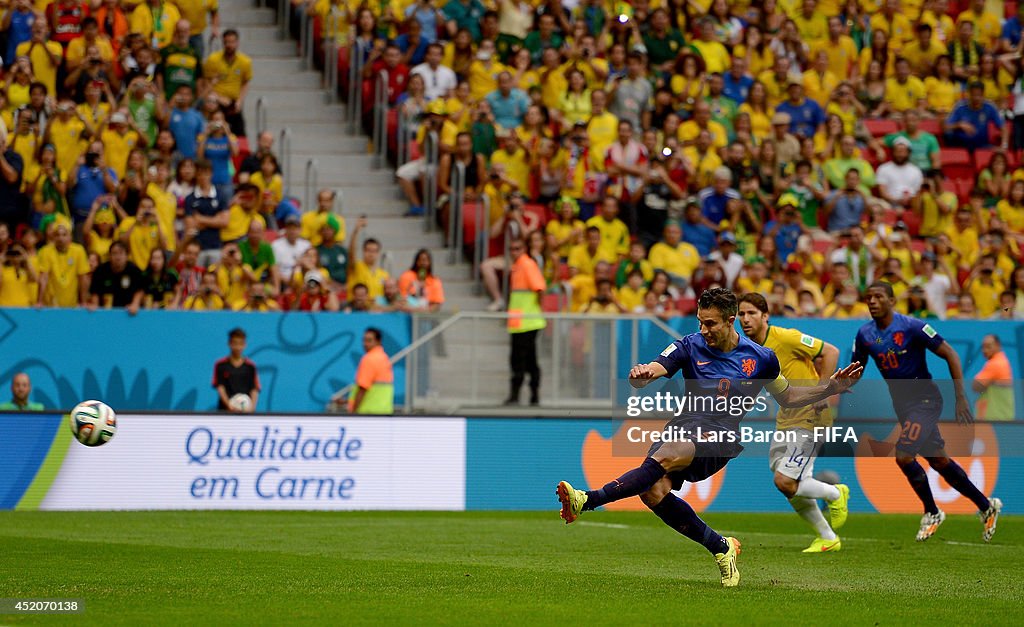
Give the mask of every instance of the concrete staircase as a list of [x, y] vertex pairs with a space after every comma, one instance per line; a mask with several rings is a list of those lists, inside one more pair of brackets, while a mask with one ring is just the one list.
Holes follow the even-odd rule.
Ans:
[[[350, 233], [358, 216], [366, 214], [370, 222], [363, 235], [381, 240], [393, 277], [410, 267], [416, 250], [425, 247], [432, 252], [435, 272], [442, 278], [446, 297], [445, 311], [482, 310], [489, 300], [474, 293], [470, 266], [461, 260], [451, 265], [439, 232], [425, 233], [423, 218], [402, 217], [408, 207], [400, 195], [391, 168], [374, 169], [365, 135], [348, 135], [344, 104], [329, 104], [318, 71], [304, 68], [295, 40], [280, 40], [275, 8], [257, 8], [252, 0], [220, 0], [221, 28], [236, 28], [240, 34], [240, 49], [254, 59], [254, 76], [246, 103], [245, 115], [251, 143], [256, 141], [256, 103], [262, 96], [266, 110], [266, 127], [277, 136], [284, 127], [291, 129], [291, 166], [286, 183], [291, 195], [304, 199], [305, 167], [308, 159], [318, 160], [317, 186], [339, 190], [342, 200], [339, 207]], [[430, 402], [419, 411], [451, 409], [469, 397], [469, 379], [465, 370], [471, 354], [481, 405], [498, 405], [507, 393], [508, 369], [508, 337], [503, 324], [493, 320], [481, 325], [475, 335], [461, 328], [444, 335], [446, 354], [443, 358], [430, 349]]]
[[[440, 233], [425, 233], [423, 220], [403, 217], [407, 207], [400, 195], [391, 168], [373, 169], [373, 158], [368, 152], [368, 139], [362, 135], [350, 136], [344, 120], [344, 104], [329, 104], [318, 71], [304, 68], [295, 40], [280, 40], [275, 8], [257, 8], [252, 0], [221, 0], [220, 5], [221, 29], [234, 28], [240, 32], [240, 49], [253, 58], [254, 74], [245, 108], [247, 130], [254, 145], [256, 134], [256, 103], [262, 96], [266, 110], [266, 127], [277, 136], [286, 126], [291, 132], [291, 166], [286, 183], [291, 195], [304, 199], [305, 169], [308, 159], [318, 160], [317, 186], [338, 189], [341, 202], [338, 209], [345, 218], [350, 233], [358, 216], [366, 214], [370, 220], [363, 236], [379, 238], [386, 254], [386, 263], [394, 277], [411, 265], [416, 250], [425, 247], [432, 252], [435, 272], [444, 282], [447, 311], [482, 309], [488, 301], [474, 293], [470, 266], [460, 260], [450, 266]], [[309, 196], [315, 202], [315, 189]]]

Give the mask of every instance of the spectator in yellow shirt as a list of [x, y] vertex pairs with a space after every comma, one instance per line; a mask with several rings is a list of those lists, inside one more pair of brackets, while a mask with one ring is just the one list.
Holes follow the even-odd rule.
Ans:
[[71, 242], [71, 225], [68, 219], [61, 216], [51, 225], [48, 239], [50, 243], [42, 247], [37, 254], [38, 280], [38, 306], [75, 307], [84, 304], [88, 301], [89, 280], [90, 269], [85, 249], [79, 244]]
[[813, 48], [827, 39], [829, 30], [828, 19], [822, 12], [817, 9], [817, 0], [803, 0], [800, 12], [791, 16], [803, 41]]
[[602, 244], [602, 232], [597, 226], [588, 226], [585, 232], [585, 243], [574, 246], [570, 249], [568, 264], [571, 276], [575, 276], [580, 274], [593, 276], [595, 266], [602, 261], [612, 265], [618, 260], [615, 252], [606, 248]]
[[479, 45], [475, 59], [469, 67], [468, 76], [472, 100], [477, 101], [481, 100], [488, 94], [498, 89], [498, 75], [510, 70], [496, 58], [494, 41], [484, 40]]
[[828, 31], [827, 38], [819, 42], [816, 48], [812, 47], [812, 51], [824, 51], [828, 58], [827, 69], [841, 81], [853, 77], [853, 69], [857, 67], [858, 57], [857, 47], [852, 38], [845, 33], [845, 26], [842, 19], [837, 14], [828, 18]]
[[[974, 33], [977, 41], [987, 50], [995, 50], [1002, 32], [1002, 15], [997, 15], [990, 11], [986, 10], [986, 0], [971, 0], [970, 8], [961, 12], [957, 18], [957, 25], [968, 21], [974, 23]], [[999, 3], [1000, 9], [1003, 3]]]
[[104, 158], [106, 165], [112, 169], [120, 181], [125, 175], [129, 153], [138, 146], [143, 147], [145, 143], [140, 134], [134, 128], [130, 117], [121, 112], [115, 112], [100, 124], [99, 135], [104, 147]]
[[[36, 19], [31, 28], [31, 39], [16, 46], [16, 57], [28, 57], [34, 80], [41, 83], [46, 87], [48, 96], [55, 97], [57, 93], [56, 84], [58, 69], [61, 65], [63, 60], [63, 49], [59, 43], [49, 40], [49, 27], [45, 19]], [[4, 59], [7, 64], [13, 63], [16, 59]]]
[[914, 37], [913, 27], [910, 18], [901, 11], [900, 0], [885, 0], [882, 11], [873, 15], [870, 21], [871, 31], [883, 31], [888, 37], [890, 51], [899, 51], [903, 46], [911, 41]]
[[581, 242], [586, 227], [583, 221], [578, 218], [579, 210], [578, 202], [574, 198], [563, 196], [554, 202], [555, 219], [550, 220], [545, 227], [545, 231], [551, 246], [556, 252], [562, 261], [567, 261], [571, 248]]
[[176, 6], [167, 0], [148, 0], [138, 5], [131, 14], [130, 23], [131, 32], [141, 34], [146, 43], [154, 49], [158, 50], [171, 43], [176, 25], [181, 18], [181, 14]]
[[676, 220], [670, 220], [665, 227], [663, 241], [657, 243], [652, 246], [649, 253], [649, 261], [656, 271], [660, 270], [667, 273], [672, 283], [681, 289], [687, 287], [696, 269], [700, 263], [700, 254], [692, 244], [682, 241], [682, 229]]
[[980, 258], [977, 265], [973, 268], [965, 286], [965, 291], [974, 298], [978, 318], [988, 318], [995, 314], [999, 307], [1000, 294], [1006, 289], [1004, 283], [995, 277], [995, 255], [987, 254]]
[[608, 251], [614, 252], [620, 259], [625, 257], [629, 249], [630, 237], [630, 231], [624, 222], [618, 217], [620, 209], [618, 200], [613, 197], [605, 197], [602, 201], [599, 214], [587, 220], [586, 227], [597, 227], [601, 234], [601, 247]]
[[916, 39], [905, 46], [901, 51], [901, 55], [909, 61], [913, 73], [919, 77], [930, 76], [939, 56], [946, 54], [947, 49], [934, 38], [932, 25], [922, 22], [915, 27]]
[[910, 109], [922, 109], [925, 105], [927, 93], [923, 83], [919, 78], [912, 76], [909, 62], [903, 58], [898, 58], [895, 64], [895, 77], [887, 79], [885, 97], [889, 110], [898, 119], [902, 113]]

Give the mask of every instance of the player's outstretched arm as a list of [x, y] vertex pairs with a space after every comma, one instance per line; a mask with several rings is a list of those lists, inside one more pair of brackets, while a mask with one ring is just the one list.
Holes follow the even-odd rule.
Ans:
[[659, 378], [667, 375], [667, 370], [664, 365], [658, 362], [651, 362], [646, 364], [638, 364], [631, 368], [628, 379], [631, 386], [637, 389], [643, 388], [653, 381]]
[[773, 396], [782, 407], [789, 408], [801, 407], [813, 404], [830, 396], [848, 391], [860, 378], [863, 373], [863, 367], [860, 363], [854, 362], [834, 373], [827, 382], [814, 386], [789, 386], [778, 392], [772, 392]]
[[947, 362], [951, 378], [954, 384], [956, 400], [956, 421], [961, 424], [970, 424], [974, 422], [974, 416], [965, 392], [961, 362], [957, 353], [948, 342], [944, 341], [933, 352]]

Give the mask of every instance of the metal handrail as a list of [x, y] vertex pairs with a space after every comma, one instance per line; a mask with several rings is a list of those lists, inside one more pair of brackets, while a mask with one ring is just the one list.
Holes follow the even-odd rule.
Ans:
[[338, 77], [339, 68], [337, 59], [339, 48], [336, 30], [338, 25], [338, 19], [332, 7], [327, 14], [324, 26], [323, 40], [324, 62], [324, 81], [327, 94], [327, 103], [332, 104], [338, 100]]
[[279, 33], [279, 39], [286, 40], [289, 38], [289, 25], [290, 11], [289, 13], [290, 3], [288, 0], [278, 0], [277, 9], [277, 21], [280, 28]]
[[464, 232], [463, 213], [465, 199], [465, 190], [466, 166], [462, 162], [452, 158], [454, 165], [450, 174], [449, 213], [448, 244], [449, 248], [448, 265], [457, 264]]
[[402, 166], [408, 161], [409, 151], [409, 143], [411, 140], [411, 134], [409, 128], [409, 120], [404, 107], [400, 107], [398, 115], [398, 123], [396, 147], [396, 168]]
[[[416, 380], [415, 360], [407, 359], [444, 332], [463, 320], [508, 320], [509, 312], [460, 311], [455, 313], [443, 320], [425, 334], [417, 338], [388, 358], [393, 367], [404, 359], [407, 363], [405, 380], [407, 409], [415, 397], [412, 387]], [[560, 322], [615, 321], [630, 320], [634, 326], [643, 321], [651, 321], [659, 328], [665, 330], [673, 338], [679, 337], [679, 332], [672, 329], [655, 316], [648, 314], [631, 315], [627, 317], [617, 314], [589, 313], [583, 314], [560, 313], [543, 313], [544, 319], [556, 324]], [[351, 391], [354, 384], [348, 384], [333, 394], [327, 406], [328, 411], [343, 405], [345, 399]], [[611, 341], [612, 348], [611, 363], [615, 363], [617, 359], [616, 342]], [[412, 314], [413, 329], [417, 329], [416, 319], [420, 314]], [[556, 369], [552, 385], [558, 387], [558, 374]], [[608, 383], [614, 388], [614, 380]], [[426, 316], [436, 317], [435, 313]], [[635, 356], [631, 362], [637, 362]], [[553, 357], [557, 364], [557, 356]]]
[[490, 196], [485, 193], [477, 207], [477, 217], [476, 221], [477, 231], [474, 237], [475, 245], [470, 279], [474, 281], [473, 290], [476, 295], [482, 294], [483, 288], [480, 272], [481, 265], [486, 259], [489, 248], [490, 230]]
[[[279, 142], [279, 153], [281, 156], [281, 163], [282, 177], [284, 184], [286, 196], [290, 191], [290, 175], [292, 171], [292, 133], [289, 127], [286, 127], [280, 131]], [[303, 206], [303, 210], [307, 209]]]
[[301, 13], [300, 32], [300, 55], [302, 59], [301, 65], [304, 70], [308, 70], [313, 67], [314, 47], [313, 41], [314, 27], [314, 19], [308, 9]]
[[358, 39], [354, 38], [350, 41], [349, 50], [349, 78], [347, 108], [349, 119], [349, 134], [353, 135], [357, 133], [362, 115], [362, 100], [361, 96], [362, 74], [364, 63], [363, 55], [360, 50]]
[[[207, 41], [207, 46], [206, 55], [222, 50], [222, 43], [219, 37], [211, 33]], [[216, 42], [218, 45], [214, 46]]]
[[372, 142], [374, 154], [374, 168], [381, 169], [386, 161], [387, 149], [387, 120], [389, 108], [389, 96], [388, 89], [389, 75], [387, 71], [380, 71], [375, 80]]
[[257, 136], [266, 130], [267, 122], [267, 109], [269, 106], [269, 100], [263, 96], [257, 98], [255, 110], [256, 126]]
[[303, 211], [309, 211], [312, 207], [312, 199], [313, 190], [316, 189], [318, 182], [318, 172], [319, 164], [318, 160], [314, 158], [309, 158], [306, 163], [304, 178], [303, 203]]
[[426, 160], [424, 188], [424, 202], [425, 232], [431, 232], [434, 228], [437, 197], [437, 172], [439, 160], [439, 134], [435, 131], [430, 131], [425, 138], [424, 156]]

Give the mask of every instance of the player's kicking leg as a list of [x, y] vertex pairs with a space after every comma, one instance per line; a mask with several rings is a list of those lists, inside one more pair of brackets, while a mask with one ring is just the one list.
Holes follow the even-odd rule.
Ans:
[[977, 488], [960, 465], [954, 460], [943, 454], [941, 455], [925, 457], [931, 467], [938, 472], [948, 484], [973, 502], [979, 509], [978, 515], [983, 525], [982, 538], [985, 542], [989, 542], [995, 533], [997, 520], [1003, 504], [1000, 499], [994, 497], [988, 498]]
[[[844, 525], [848, 516], [849, 488], [843, 484], [833, 486], [813, 478], [813, 469], [817, 448], [811, 432], [805, 429], [786, 430], [798, 434], [795, 442], [781, 442], [773, 444], [770, 450], [770, 467], [775, 471], [774, 482], [779, 491], [787, 497], [792, 507], [817, 533], [817, 538], [802, 552], [809, 553], [835, 552], [842, 549], [841, 541], [835, 531]], [[817, 499], [826, 501], [829, 508], [831, 525], [825, 518], [818, 506]]]
[[[705, 524], [688, 504], [671, 493], [674, 479], [669, 478], [670, 471], [681, 480], [697, 481], [712, 475], [727, 463], [727, 458], [700, 458], [694, 469], [689, 468], [695, 463], [696, 448], [690, 441], [655, 445], [641, 466], [628, 472], [597, 490], [585, 491], [575, 489], [567, 482], [561, 481], [555, 489], [562, 508], [560, 514], [567, 524], [575, 521], [582, 512], [595, 509], [605, 504], [633, 496], [640, 496], [644, 503], [669, 526], [708, 549], [720, 567], [722, 586], [733, 587], [739, 583], [739, 573], [736, 563], [740, 550], [740, 542], [734, 538], [724, 538]], [[698, 478], [693, 472], [704, 474]]]

